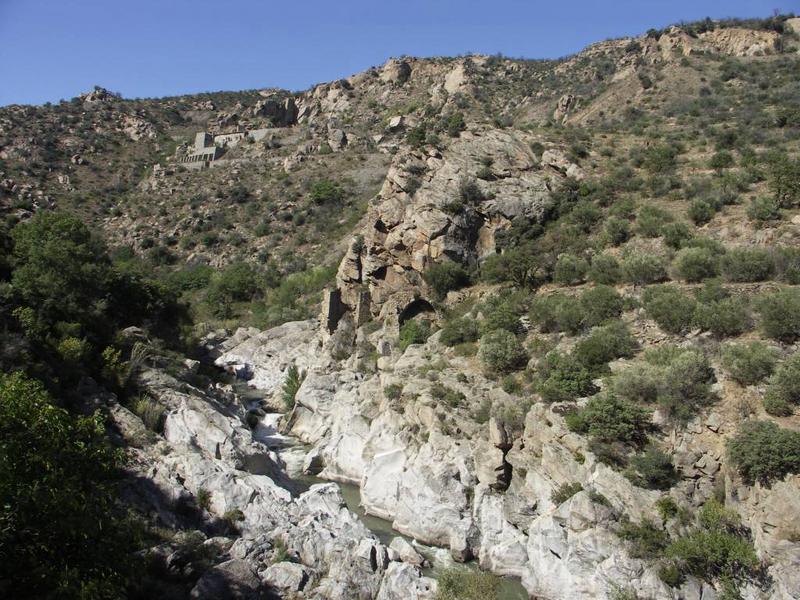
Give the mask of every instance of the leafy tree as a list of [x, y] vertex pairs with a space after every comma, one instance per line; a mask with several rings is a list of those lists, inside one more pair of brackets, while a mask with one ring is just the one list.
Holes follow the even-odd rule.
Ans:
[[727, 440], [727, 447], [730, 458], [746, 483], [751, 484], [757, 481], [768, 486], [774, 481], [782, 478], [787, 474], [800, 472], [800, 433], [779, 427], [776, 423], [768, 421], [751, 420], [742, 424], [736, 434]]
[[131, 565], [133, 533], [117, 516], [115, 487], [122, 456], [105, 443], [103, 424], [99, 417], [73, 417], [53, 404], [41, 384], [18, 374], [0, 375], [0, 578], [6, 598], [60, 598], [113, 599], [122, 597], [128, 569]]

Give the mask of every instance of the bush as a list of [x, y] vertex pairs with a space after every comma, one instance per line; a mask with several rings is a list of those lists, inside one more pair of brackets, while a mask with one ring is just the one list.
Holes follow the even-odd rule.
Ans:
[[570, 285], [580, 283], [584, 280], [588, 267], [587, 261], [582, 258], [569, 254], [564, 254], [558, 257], [554, 270], [553, 279], [557, 284]]
[[479, 337], [479, 330], [477, 322], [471, 318], [460, 318], [447, 322], [444, 326], [440, 335], [440, 341], [447, 346], [452, 347], [462, 343], [475, 342]]
[[218, 317], [225, 318], [232, 316], [232, 309], [231, 304], [235, 302], [252, 300], [260, 288], [256, 271], [249, 264], [241, 262], [229, 265], [213, 279], [207, 291], [205, 300], [213, 314]]
[[772, 197], [758, 197], [752, 199], [746, 211], [747, 217], [758, 225], [762, 226], [767, 223], [773, 221], [779, 221], [781, 218], [781, 209], [779, 201]]
[[104, 425], [102, 416], [74, 417], [54, 405], [42, 385], [18, 373], [12, 375], [0, 374], [0, 538], [0, 579], [3, 583], [3, 596], [9, 598], [125, 598], [124, 582], [129, 570], [133, 571], [134, 533], [118, 514], [116, 482], [124, 463], [124, 455], [110, 446], [104, 438]]
[[648, 316], [654, 320], [663, 330], [677, 335], [687, 330], [691, 323], [696, 304], [695, 300], [685, 294], [677, 287], [669, 285], [648, 286], [643, 295], [643, 303]]
[[631, 236], [631, 229], [629, 221], [627, 220], [612, 216], [607, 219], [604, 227], [605, 237], [612, 246], [619, 246], [628, 240]]
[[657, 207], [650, 205], [645, 205], [639, 211], [637, 217], [637, 229], [639, 234], [645, 237], [653, 238], [661, 236], [663, 226], [673, 221], [672, 215], [666, 211]]
[[383, 388], [384, 394], [386, 398], [392, 400], [396, 400], [400, 398], [402, 394], [403, 386], [399, 384], [390, 384]]
[[745, 344], [729, 344], [722, 348], [722, 365], [734, 380], [743, 385], [753, 385], [761, 381], [773, 373], [777, 360], [777, 352], [763, 343], [758, 341]]
[[770, 379], [764, 403], [768, 413], [777, 416], [787, 416], [793, 412], [793, 407], [800, 402], [800, 353], [795, 353], [781, 364]]
[[552, 503], [557, 506], [561, 505], [583, 489], [582, 485], [577, 482], [572, 483], [564, 483], [552, 492], [551, 497]]
[[496, 373], [507, 373], [519, 369], [527, 363], [528, 357], [523, 347], [515, 335], [503, 328], [486, 334], [480, 339], [478, 354], [488, 371]]
[[499, 600], [500, 579], [496, 576], [489, 573], [452, 568], [441, 572], [437, 579], [437, 592], [434, 600]]
[[699, 527], [669, 544], [664, 551], [665, 556], [674, 560], [682, 573], [688, 573], [705, 580], [721, 579], [724, 587], [731, 589], [731, 597], [738, 597], [736, 590], [739, 581], [745, 581], [753, 577], [759, 567], [759, 562], [752, 543], [743, 532], [736, 513], [721, 506], [717, 501], [712, 499], [707, 502], [700, 511]]
[[657, 256], [637, 253], [627, 256], [621, 263], [624, 280], [635, 285], [642, 285], [654, 283], [664, 280], [666, 277], [666, 271], [663, 259]]
[[583, 364], [569, 356], [554, 352], [547, 354], [539, 367], [540, 381], [536, 388], [544, 401], [550, 403], [568, 401], [593, 394], [598, 390], [593, 383], [593, 375]]
[[695, 199], [690, 204], [687, 213], [689, 217], [695, 225], [702, 225], [708, 223], [714, 216], [716, 212], [716, 208], [706, 200], [700, 199]]
[[622, 276], [622, 272], [619, 263], [616, 258], [608, 254], [598, 254], [592, 260], [591, 265], [587, 274], [590, 281], [596, 284], [607, 285], [613, 285], [619, 282]]
[[462, 405], [466, 399], [465, 394], [437, 382], [432, 385], [430, 389], [431, 396], [435, 399], [448, 405], [449, 406], [454, 408]]
[[281, 389], [281, 396], [284, 406], [287, 411], [295, 407], [295, 398], [306, 376], [305, 371], [300, 371], [294, 363], [287, 369], [287, 374]]
[[591, 327], [602, 323], [610, 319], [619, 317], [622, 312], [624, 304], [623, 298], [611, 287], [604, 285], [599, 285], [591, 289], [584, 291], [580, 298], [580, 305], [584, 315], [583, 320], [585, 325]]
[[720, 170], [729, 168], [735, 164], [733, 155], [729, 151], [723, 150], [715, 153], [709, 160], [709, 168], [716, 170]]
[[653, 490], [667, 490], [677, 482], [677, 476], [670, 456], [654, 446], [650, 446], [643, 453], [633, 456], [630, 460], [630, 465], [624, 474], [634, 485]]
[[729, 250], [721, 259], [721, 271], [724, 278], [731, 282], [756, 282], [770, 279], [775, 274], [775, 261], [771, 252], [764, 249], [755, 249], [742, 248]]
[[579, 298], [562, 294], [550, 294], [552, 295], [535, 297], [531, 305], [530, 317], [532, 322], [538, 325], [543, 332], [552, 332], [563, 331], [574, 335], [583, 329], [583, 313]]
[[602, 372], [610, 361], [619, 358], [632, 356], [636, 347], [636, 341], [622, 322], [614, 322], [607, 325], [594, 328], [588, 336], [577, 343], [572, 353], [574, 359], [584, 366], [592, 373]]
[[720, 338], [739, 335], [750, 328], [750, 317], [748, 303], [741, 297], [730, 297], [718, 301], [698, 304], [693, 315], [693, 324], [703, 330], [710, 331], [715, 337]]
[[524, 313], [524, 308], [512, 297], [497, 296], [492, 298], [483, 306], [484, 320], [482, 327], [484, 332], [493, 331], [499, 329], [504, 329], [512, 333], [517, 334], [522, 333], [522, 324], [519, 317]]
[[656, 402], [661, 392], [663, 378], [661, 371], [652, 365], [644, 364], [637, 364], [626, 369], [613, 378], [611, 388], [615, 395], [627, 401], [651, 403]]
[[148, 397], [140, 397], [133, 403], [133, 412], [140, 417], [145, 426], [152, 431], [159, 433], [163, 431], [164, 422], [166, 413], [165, 407]]
[[310, 199], [316, 204], [321, 205], [339, 203], [344, 197], [344, 191], [338, 183], [325, 179], [313, 183], [310, 189]]
[[670, 248], [677, 250], [683, 247], [692, 237], [692, 233], [686, 223], [679, 222], [665, 224], [662, 229], [662, 233], [665, 244]]
[[669, 535], [662, 529], [658, 527], [649, 520], [644, 520], [640, 524], [636, 524], [629, 521], [624, 521], [619, 531], [619, 537], [629, 543], [629, 547], [628, 552], [632, 558], [651, 559], [658, 558], [662, 556], [670, 541]]
[[421, 344], [425, 342], [431, 334], [430, 326], [427, 321], [413, 319], [407, 321], [400, 327], [399, 338], [399, 347], [401, 351], [405, 351], [411, 344]]
[[459, 289], [470, 284], [470, 276], [462, 266], [451, 262], [444, 262], [442, 263], [435, 263], [428, 267], [423, 276], [426, 282], [432, 289], [437, 300], [443, 300], [449, 291]]
[[673, 265], [678, 275], [688, 282], [696, 282], [717, 276], [719, 272], [719, 257], [712, 251], [705, 248], [690, 247], [678, 251], [675, 259]]
[[512, 282], [520, 288], [528, 287], [534, 282], [536, 273], [540, 266], [539, 258], [530, 247], [525, 246], [507, 249], [501, 254], [493, 254], [486, 258], [481, 265], [481, 275], [484, 280], [494, 283]]
[[761, 326], [765, 334], [769, 337], [790, 343], [800, 338], [800, 291], [796, 289], [786, 288], [773, 293], [763, 295], [756, 300], [755, 307], [760, 316]]
[[742, 424], [736, 434], [727, 440], [727, 447], [730, 458], [747, 484], [758, 482], [768, 487], [773, 481], [782, 479], [786, 474], [800, 472], [800, 433], [781, 428], [775, 422], [752, 420]]
[[644, 445], [647, 439], [647, 435], [653, 428], [649, 412], [636, 404], [619, 398], [609, 393], [605, 393], [591, 397], [585, 407], [573, 414], [567, 422], [568, 427], [573, 431], [588, 434], [592, 439], [602, 442], [619, 442], [637, 447]]
[[676, 422], [686, 422], [695, 414], [699, 408], [709, 404], [715, 399], [711, 391], [711, 386], [716, 381], [714, 371], [704, 354], [697, 350], [677, 349], [676, 353], [670, 358], [664, 368], [662, 386], [658, 399], [658, 403], [667, 418]]

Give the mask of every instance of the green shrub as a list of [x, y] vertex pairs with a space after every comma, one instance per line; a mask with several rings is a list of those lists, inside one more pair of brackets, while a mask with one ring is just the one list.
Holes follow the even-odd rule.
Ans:
[[672, 497], [665, 495], [658, 499], [655, 504], [657, 510], [663, 521], [667, 521], [679, 515], [680, 509], [675, 501]]
[[288, 369], [284, 382], [281, 389], [281, 397], [286, 410], [291, 410], [295, 405], [295, 398], [306, 376], [305, 372], [298, 369], [296, 365], [292, 364]]
[[590, 267], [587, 274], [589, 280], [596, 284], [605, 285], [613, 285], [619, 282], [622, 277], [622, 273], [621, 268], [617, 259], [611, 255], [607, 254], [599, 254], [592, 259]]
[[602, 323], [610, 319], [619, 317], [622, 312], [624, 303], [623, 298], [611, 287], [604, 285], [598, 285], [591, 289], [584, 291], [580, 298], [580, 305], [584, 315], [583, 321], [585, 325], [591, 327]]
[[504, 329], [512, 333], [517, 334], [522, 332], [522, 324], [519, 317], [524, 313], [524, 306], [516, 302], [513, 298], [504, 300], [501, 298], [493, 298], [483, 306], [484, 321], [482, 327], [484, 332], [493, 331], [499, 329]]
[[621, 264], [624, 280], [635, 285], [642, 285], [654, 283], [664, 280], [666, 277], [666, 272], [664, 260], [660, 257], [654, 255], [633, 253], [624, 258]]
[[564, 483], [552, 492], [551, 497], [552, 503], [557, 506], [561, 505], [583, 489], [582, 485], [577, 482], [572, 483]]
[[765, 408], [769, 414], [776, 416], [789, 416], [793, 411], [793, 407], [800, 403], [800, 353], [795, 353], [781, 364], [770, 378], [766, 396], [764, 400]]
[[696, 304], [695, 300], [673, 285], [658, 285], [646, 288], [643, 297], [644, 306], [648, 316], [654, 320], [665, 331], [676, 334], [686, 331], [691, 323]]
[[500, 579], [496, 576], [489, 573], [452, 568], [441, 572], [437, 579], [437, 589], [435, 600], [498, 600], [500, 588]]
[[460, 289], [470, 283], [470, 276], [462, 266], [452, 262], [443, 262], [430, 265], [426, 270], [423, 277], [426, 282], [432, 289], [437, 300], [443, 300], [449, 291]]
[[786, 342], [792, 342], [800, 338], [800, 290], [787, 288], [772, 293], [764, 294], [756, 300], [755, 307], [760, 316], [761, 326], [766, 336]]
[[772, 197], [757, 197], [752, 199], [746, 211], [747, 217], [758, 225], [762, 226], [767, 223], [773, 221], [779, 221], [782, 217], [780, 204], [778, 200]]
[[660, 208], [650, 205], [645, 205], [639, 210], [636, 221], [638, 233], [644, 237], [651, 238], [659, 237], [661, 235], [663, 226], [673, 221], [672, 215], [668, 212]]
[[588, 268], [588, 264], [585, 259], [569, 254], [562, 254], [558, 258], [554, 268], [553, 277], [554, 282], [566, 285], [571, 285], [581, 283], [584, 279]]
[[550, 294], [552, 295], [535, 297], [531, 304], [530, 317], [532, 322], [538, 325], [543, 332], [554, 332], [563, 331], [574, 335], [583, 329], [583, 312], [578, 298], [561, 294]]
[[736, 297], [729, 297], [718, 301], [707, 303], [700, 303], [696, 306], [693, 318], [693, 324], [701, 329], [710, 331], [715, 337], [720, 338], [739, 335], [750, 328], [750, 316], [748, 303], [744, 298]]
[[132, 407], [135, 414], [140, 417], [145, 426], [152, 431], [159, 433], [163, 432], [164, 423], [166, 412], [165, 407], [152, 399], [145, 396], [142, 396], [135, 400]]
[[587, 434], [594, 440], [602, 442], [619, 442], [637, 447], [644, 445], [647, 439], [647, 435], [653, 428], [649, 412], [637, 404], [619, 398], [609, 393], [605, 393], [594, 396], [588, 400], [586, 406], [573, 414], [567, 422], [568, 427], [573, 431]]
[[762, 343], [757, 341], [744, 344], [729, 344], [722, 348], [722, 365], [734, 380], [743, 385], [754, 385], [773, 373], [777, 360], [777, 355], [776, 351]]
[[775, 248], [774, 254], [776, 273], [779, 279], [791, 285], [800, 285], [800, 248], [789, 246]]
[[712, 204], [705, 200], [701, 199], [695, 199], [690, 204], [687, 213], [689, 217], [695, 225], [702, 225], [708, 223], [714, 216], [716, 212], [716, 208]]
[[730, 151], [722, 150], [715, 153], [709, 160], [709, 168], [717, 170], [720, 170], [729, 168], [735, 164], [734, 158]]
[[399, 347], [401, 351], [405, 351], [411, 344], [421, 344], [425, 342], [431, 334], [430, 324], [427, 321], [412, 319], [407, 321], [400, 327], [399, 338]]
[[448, 405], [449, 406], [454, 408], [462, 405], [466, 399], [465, 394], [437, 382], [432, 385], [430, 389], [431, 396], [435, 399]]
[[481, 337], [478, 354], [488, 371], [496, 373], [507, 373], [523, 367], [528, 359], [526, 352], [515, 335], [504, 329], [500, 329], [488, 333]]
[[311, 185], [310, 192], [310, 199], [316, 204], [321, 205], [338, 203], [344, 199], [344, 191], [339, 184], [330, 180], [325, 179], [316, 182]]
[[692, 237], [692, 233], [687, 224], [682, 222], [667, 223], [662, 229], [662, 233], [665, 244], [672, 249], [677, 250], [683, 247]]
[[767, 421], [751, 420], [742, 424], [736, 434], [727, 440], [727, 447], [730, 458], [746, 483], [751, 484], [757, 481], [764, 485], [770, 485], [773, 481], [782, 479], [786, 474], [800, 472], [800, 433], [781, 428], [777, 424]]
[[666, 490], [673, 486], [678, 478], [670, 456], [654, 446], [650, 446], [643, 453], [633, 456], [630, 460], [629, 466], [624, 475], [635, 485], [648, 489], [657, 490]]
[[632, 558], [653, 559], [661, 557], [669, 544], [670, 540], [669, 536], [666, 531], [658, 527], [650, 521], [645, 519], [641, 523], [637, 524], [628, 521], [624, 521], [618, 533], [620, 538], [628, 542], [629, 544], [628, 552]]
[[235, 302], [252, 300], [261, 290], [257, 273], [253, 267], [247, 263], [239, 262], [230, 265], [213, 278], [206, 294], [205, 300], [213, 314], [218, 317], [227, 318], [233, 314], [231, 304]]
[[450, 347], [455, 346], [459, 344], [478, 341], [479, 335], [479, 329], [476, 320], [471, 318], [459, 318], [447, 322], [443, 328], [439, 338], [442, 343]]
[[656, 402], [661, 392], [663, 376], [660, 370], [652, 365], [646, 364], [636, 364], [624, 370], [615, 376], [611, 383], [611, 389], [615, 395], [627, 401], [651, 403]]
[[662, 388], [658, 398], [658, 403], [667, 418], [676, 422], [686, 422], [695, 414], [699, 408], [708, 405], [715, 399], [710, 389], [715, 380], [715, 374], [705, 355], [701, 351], [682, 349], [672, 357], [664, 368]]
[[673, 265], [678, 275], [688, 282], [696, 282], [715, 277], [719, 274], [719, 257], [713, 252], [705, 248], [690, 247], [682, 249], [677, 253]]
[[737, 588], [739, 583], [753, 578], [759, 568], [759, 562], [752, 543], [743, 532], [736, 513], [721, 506], [717, 501], [712, 499], [707, 502], [700, 511], [698, 527], [669, 544], [664, 551], [665, 556], [675, 561], [681, 571], [709, 581], [720, 580], [731, 592], [731, 597], [738, 596]]
[[730, 250], [721, 257], [721, 273], [726, 280], [732, 282], [756, 282], [770, 279], [775, 274], [775, 259], [769, 250], [753, 248], [740, 248]]
[[572, 353], [573, 358], [583, 365], [592, 373], [601, 373], [610, 361], [619, 358], [632, 356], [636, 347], [636, 341], [622, 322], [617, 321], [606, 325], [594, 328], [589, 335], [577, 343]]
[[446, 120], [446, 128], [447, 132], [450, 137], [459, 137], [460, 133], [466, 129], [466, 125], [463, 113], [459, 112], [456, 112], [449, 115]]
[[619, 246], [628, 240], [631, 236], [631, 228], [628, 220], [616, 217], [609, 217], [606, 221], [604, 231], [609, 244], [613, 246]]
[[598, 390], [594, 385], [592, 373], [581, 363], [570, 356], [555, 352], [551, 352], [546, 355], [539, 368], [540, 381], [537, 387], [537, 391], [545, 402], [551, 403], [568, 401], [593, 394]]
[[392, 400], [396, 400], [400, 398], [402, 394], [403, 386], [399, 384], [390, 384], [383, 388], [384, 394], [386, 398]]
[[493, 254], [486, 258], [481, 265], [481, 276], [486, 282], [497, 283], [512, 282], [520, 288], [529, 287], [535, 280], [535, 276], [540, 267], [540, 259], [530, 247], [522, 246], [504, 250], [503, 254]]

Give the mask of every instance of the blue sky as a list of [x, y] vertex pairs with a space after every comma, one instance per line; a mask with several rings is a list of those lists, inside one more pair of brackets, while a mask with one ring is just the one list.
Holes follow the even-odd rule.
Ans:
[[383, 0], [281, 0], [0, 0], [0, 104], [49, 102], [72, 97], [98, 84], [129, 97], [150, 97], [206, 91], [247, 89], [273, 86], [299, 90], [319, 82], [340, 78], [403, 54], [423, 56], [500, 52], [512, 57], [547, 58], [568, 55], [597, 40], [635, 34], [678, 21], [710, 17], [771, 15], [774, 10], [800, 12], [800, 0], [576, 0], [568, 1], [510, 0], [406, 0], [402, 2]]

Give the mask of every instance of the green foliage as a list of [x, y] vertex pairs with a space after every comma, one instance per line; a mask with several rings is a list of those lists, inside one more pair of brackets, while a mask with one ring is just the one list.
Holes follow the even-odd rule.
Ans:
[[735, 162], [733, 155], [728, 150], [721, 150], [712, 155], [709, 161], [709, 168], [716, 170], [726, 169], [734, 166]]
[[775, 416], [787, 416], [793, 412], [793, 407], [800, 403], [800, 353], [795, 353], [781, 364], [769, 380], [769, 384], [764, 402], [767, 412]]
[[547, 296], [537, 296], [532, 300], [530, 315], [531, 321], [539, 326], [543, 332], [563, 331], [574, 334], [582, 330], [584, 317], [579, 298], [562, 294], [552, 294]]
[[752, 199], [746, 211], [746, 215], [750, 220], [755, 222], [758, 226], [762, 226], [771, 221], [778, 221], [782, 218], [780, 202], [775, 197], [757, 197]]
[[657, 174], [667, 173], [673, 170], [676, 165], [676, 158], [678, 154], [678, 150], [675, 146], [664, 144], [650, 146], [644, 150], [642, 166], [652, 173]]
[[344, 199], [345, 193], [341, 186], [337, 183], [327, 179], [314, 182], [311, 186], [309, 192], [310, 197], [313, 202], [318, 205], [327, 205], [339, 203]]
[[142, 421], [147, 428], [154, 432], [161, 433], [163, 429], [166, 412], [165, 407], [149, 397], [141, 396], [134, 401], [132, 408], [133, 412], [142, 419]]
[[645, 205], [639, 210], [636, 221], [638, 234], [648, 238], [660, 237], [662, 229], [666, 224], [673, 221], [672, 215], [668, 212], [662, 209], [652, 205]]
[[462, 266], [452, 262], [443, 262], [441, 263], [434, 263], [427, 268], [423, 276], [427, 284], [431, 287], [437, 300], [443, 300], [449, 291], [460, 289], [470, 283], [470, 276]]
[[623, 259], [621, 266], [624, 280], [635, 285], [642, 285], [654, 283], [664, 280], [666, 277], [666, 271], [664, 261], [661, 257], [649, 254], [632, 253]]
[[517, 302], [513, 296], [511, 297], [501, 295], [493, 297], [483, 305], [482, 310], [484, 317], [482, 328], [484, 332], [493, 331], [499, 329], [504, 329], [512, 333], [517, 334], [522, 333], [522, 325], [520, 321], [520, 317], [524, 312], [524, 306]]
[[657, 510], [663, 521], [667, 521], [679, 515], [680, 510], [677, 504], [673, 498], [665, 495], [658, 499], [655, 504]]
[[730, 250], [721, 257], [721, 273], [726, 280], [732, 282], [756, 282], [770, 279], [775, 274], [775, 261], [771, 252], [765, 249], [751, 248], [739, 248]]
[[582, 282], [588, 269], [588, 264], [585, 259], [576, 256], [571, 254], [562, 254], [558, 258], [554, 268], [553, 277], [553, 281], [565, 285], [572, 285]]
[[775, 292], [762, 295], [756, 300], [755, 307], [760, 316], [760, 324], [765, 334], [769, 337], [791, 343], [800, 337], [800, 289], [786, 288]]
[[452, 568], [440, 573], [437, 581], [438, 585], [435, 600], [499, 600], [500, 580], [493, 574]]
[[744, 344], [728, 344], [722, 348], [722, 365], [734, 380], [743, 385], [755, 385], [773, 373], [777, 360], [777, 354], [775, 350], [761, 342], [756, 341]]
[[527, 353], [515, 335], [504, 329], [499, 329], [485, 334], [481, 337], [478, 354], [487, 370], [494, 373], [507, 373], [523, 367], [528, 359]]
[[590, 268], [587, 274], [589, 280], [596, 284], [607, 285], [613, 285], [619, 282], [622, 277], [622, 272], [618, 261], [614, 256], [607, 254], [599, 254], [592, 259]]
[[719, 274], [719, 258], [717, 254], [710, 249], [699, 247], [690, 247], [679, 250], [673, 263], [675, 270], [679, 276], [688, 282], [696, 282], [715, 277]]
[[748, 301], [740, 297], [728, 297], [723, 299], [707, 303], [700, 303], [696, 306], [693, 318], [693, 324], [701, 329], [710, 331], [715, 337], [720, 338], [739, 335], [750, 328], [750, 318]]
[[650, 521], [646, 519], [637, 524], [629, 521], [623, 522], [618, 533], [620, 538], [629, 543], [629, 553], [632, 558], [653, 559], [661, 557], [669, 544], [670, 540], [669, 536], [666, 531], [658, 527]]
[[582, 484], [575, 482], [573, 483], [564, 483], [552, 492], [551, 497], [552, 503], [557, 506], [562, 504], [579, 492], [583, 490]]
[[632, 356], [637, 346], [636, 341], [622, 322], [616, 321], [603, 326], [595, 327], [588, 336], [578, 342], [572, 352], [572, 357], [592, 373], [601, 373], [606, 369], [607, 363], [614, 359]]
[[506, 249], [502, 254], [494, 254], [486, 258], [481, 266], [481, 275], [484, 280], [494, 283], [511, 282], [522, 288], [530, 286], [534, 283], [536, 273], [540, 266], [540, 260], [530, 246], [525, 245], [518, 247]]
[[605, 237], [612, 246], [618, 246], [624, 243], [631, 237], [631, 231], [630, 224], [627, 220], [612, 216], [607, 219], [604, 226]]
[[686, 349], [676, 349], [675, 353], [667, 359], [662, 372], [662, 381], [657, 402], [667, 418], [676, 422], [686, 422], [702, 407], [708, 405], [715, 399], [710, 389], [715, 380], [715, 374], [705, 355], [698, 350]]
[[421, 344], [425, 342], [431, 334], [430, 326], [427, 321], [414, 319], [406, 321], [400, 328], [399, 337], [399, 347], [401, 351], [405, 351], [411, 344]]
[[779, 203], [781, 207], [787, 208], [795, 206], [800, 202], [800, 159], [792, 158], [781, 152], [770, 157], [768, 173], [768, 181], [770, 189]]
[[432, 385], [430, 389], [431, 396], [435, 399], [448, 405], [449, 406], [454, 408], [462, 405], [466, 401], [466, 396], [462, 393], [449, 387], [437, 382]]
[[664, 551], [665, 556], [675, 561], [680, 571], [708, 581], [720, 580], [735, 590], [740, 583], [754, 577], [759, 567], [759, 562], [753, 545], [740, 526], [737, 514], [726, 509], [713, 499], [707, 502], [700, 511], [698, 527], [669, 544]]
[[567, 426], [573, 431], [587, 434], [594, 440], [601, 442], [619, 442], [636, 447], [643, 446], [647, 440], [647, 435], [653, 428], [649, 411], [632, 402], [617, 397], [610, 393], [603, 393], [590, 398], [585, 407], [572, 414], [567, 421]]
[[580, 298], [580, 304], [584, 316], [583, 321], [585, 325], [590, 327], [601, 324], [605, 321], [619, 317], [623, 310], [624, 302], [621, 296], [611, 287], [604, 285], [599, 285], [591, 289], [584, 291]]
[[257, 272], [249, 263], [240, 262], [231, 264], [213, 278], [206, 294], [205, 300], [211, 311], [215, 316], [225, 318], [229, 317], [233, 314], [232, 303], [251, 300], [260, 290]]
[[570, 356], [554, 352], [547, 354], [539, 367], [540, 382], [537, 386], [537, 390], [545, 402], [560, 402], [572, 400], [595, 393], [597, 389], [593, 383], [593, 375], [585, 365]]
[[448, 135], [452, 137], [458, 137], [462, 131], [466, 130], [466, 125], [463, 113], [459, 112], [456, 112], [449, 115], [446, 119], [446, 124], [445, 124]]
[[695, 199], [690, 204], [687, 213], [689, 217], [695, 225], [703, 225], [709, 222], [713, 218], [716, 213], [716, 207], [709, 202], [703, 199]]
[[212, 279], [214, 271], [209, 265], [197, 264], [199, 265], [190, 265], [171, 271], [167, 278], [167, 283], [182, 292], [203, 289], [209, 285]]
[[669, 285], [658, 285], [646, 288], [643, 297], [644, 306], [648, 316], [657, 322], [662, 329], [670, 333], [678, 334], [687, 330], [691, 323], [696, 301], [675, 286]]
[[306, 376], [306, 372], [299, 370], [294, 363], [288, 369], [284, 382], [281, 389], [281, 398], [286, 410], [291, 410], [295, 404], [295, 397], [303, 382]]
[[630, 459], [628, 468], [625, 472], [625, 476], [635, 485], [648, 489], [667, 490], [675, 484], [678, 478], [670, 456], [654, 446], [650, 446], [643, 453], [635, 455]]
[[383, 388], [383, 392], [387, 399], [396, 400], [400, 398], [402, 394], [403, 386], [399, 384], [390, 384]]
[[777, 424], [767, 421], [751, 420], [742, 424], [736, 434], [727, 440], [727, 447], [730, 458], [746, 483], [751, 484], [757, 481], [768, 487], [773, 481], [782, 479], [786, 474], [800, 472], [800, 433], [781, 428]]
[[466, 318], [458, 318], [447, 322], [443, 328], [439, 338], [441, 342], [447, 346], [452, 347], [460, 344], [477, 341], [479, 337], [479, 330], [478, 325], [475, 319]]
[[73, 417], [53, 404], [41, 384], [18, 374], [0, 376], [0, 579], [3, 583], [3, 594], [9, 598], [85, 598], [110, 599], [122, 597], [133, 542], [132, 533], [117, 516], [115, 483], [123, 456], [106, 445], [102, 420], [98, 417]]
[[664, 243], [670, 248], [677, 250], [683, 247], [692, 237], [692, 233], [687, 224], [682, 222], [676, 222], [672, 223], [668, 223], [662, 227], [662, 232]]
[[653, 403], [657, 401], [663, 386], [663, 378], [661, 370], [654, 366], [645, 363], [633, 365], [615, 376], [612, 381], [612, 389], [614, 394], [623, 399], [634, 402]]

